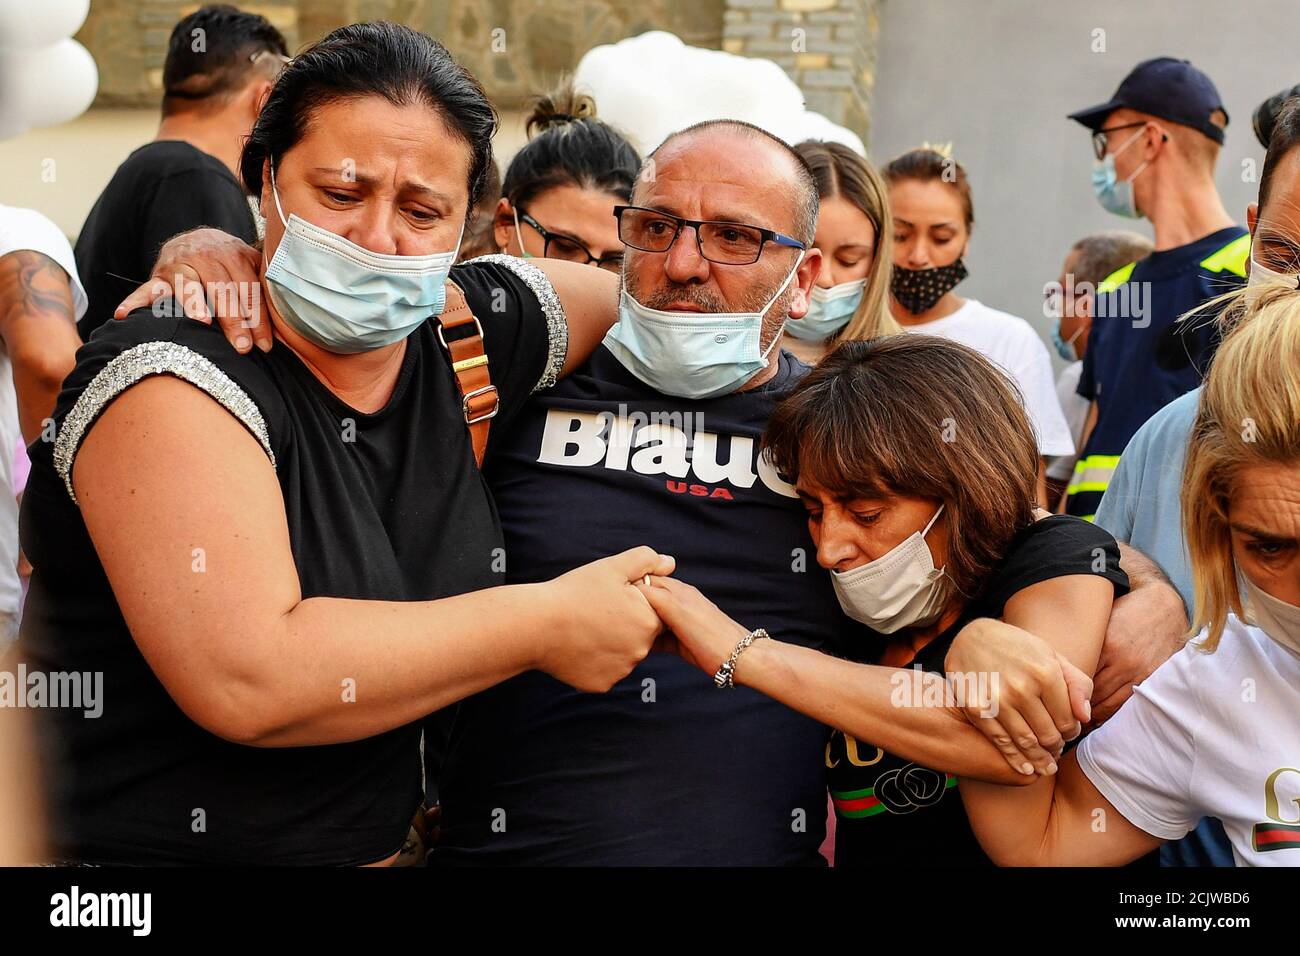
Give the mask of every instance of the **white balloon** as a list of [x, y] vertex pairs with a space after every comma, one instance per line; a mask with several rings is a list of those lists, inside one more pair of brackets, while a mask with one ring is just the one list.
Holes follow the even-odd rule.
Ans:
[[90, 0], [0, 0], [0, 47], [20, 49], [34, 49], [49, 46], [62, 39], [70, 37], [80, 29], [88, 15]]
[[748, 58], [722, 51], [687, 46], [673, 33], [653, 31], [612, 44], [593, 47], [580, 61], [575, 72], [575, 84], [595, 96], [599, 116], [626, 135], [643, 153], [651, 150], [673, 132], [698, 122], [724, 118], [743, 120], [760, 127], [792, 144], [810, 138], [841, 142], [865, 156], [865, 146], [854, 132], [806, 109], [802, 91], [777, 64], [770, 60]]
[[0, 117], [7, 117], [10, 129], [19, 121], [25, 126], [49, 126], [66, 122], [80, 115], [89, 107], [97, 92], [98, 74], [93, 57], [81, 44], [71, 39], [64, 39], [43, 48], [31, 50], [0, 50]]

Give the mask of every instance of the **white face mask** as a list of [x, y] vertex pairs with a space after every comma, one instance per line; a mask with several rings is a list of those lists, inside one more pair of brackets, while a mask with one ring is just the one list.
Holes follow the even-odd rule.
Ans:
[[1266, 593], [1251, 581], [1246, 574], [1238, 572], [1239, 581], [1244, 587], [1247, 599], [1247, 614], [1251, 623], [1263, 630], [1272, 640], [1296, 655], [1300, 655], [1300, 607], [1292, 605]]
[[942, 504], [924, 529], [913, 534], [880, 558], [848, 571], [831, 573], [833, 585], [843, 611], [850, 617], [883, 634], [891, 634], [904, 627], [931, 625], [942, 613], [949, 593], [943, 569], [936, 569], [925, 537], [943, 510]]
[[1282, 282], [1293, 288], [1297, 285], [1298, 278], [1296, 274], [1277, 272], [1255, 260], [1252, 255], [1250, 272], [1247, 282], [1247, 290], [1244, 295], [1244, 300], [1247, 305], [1253, 305], [1258, 297], [1259, 292], [1265, 285], [1275, 282]]

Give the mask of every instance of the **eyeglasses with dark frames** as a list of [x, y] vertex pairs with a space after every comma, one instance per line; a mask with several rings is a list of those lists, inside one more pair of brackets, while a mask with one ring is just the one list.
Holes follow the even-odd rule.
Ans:
[[625, 245], [638, 250], [659, 253], [667, 252], [687, 226], [695, 231], [697, 248], [701, 256], [711, 262], [735, 265], [751, 264], [758, 261], [767, 243], [802, 250], [807, 248], [803, 242], [769, 229], [749, 224], [724, 221], [702, 221], [686, 219], [652, 209], [626, 205], [613, 207], [618, 220], [619, 236]]
[[597, 258], [580, 240], [553, 232], [545, 228], [533, 217], [521, 208], [516, 207], [519, 218], [539, 233], [544, 241], [544, 257], [560, 259], [583, 264], [594, 264], [598, 267], [613, 272], [621, 272], [623, 257], [623, 252], [611, 253]]
[[1107, 146], [1107, 134], [1117, 131], [1145, 126], [1147, 121], [1135, 122], [1097, 130], [1092, 133], [1092, 142], [1096, 159], [1101, 160], [1105, 157]]

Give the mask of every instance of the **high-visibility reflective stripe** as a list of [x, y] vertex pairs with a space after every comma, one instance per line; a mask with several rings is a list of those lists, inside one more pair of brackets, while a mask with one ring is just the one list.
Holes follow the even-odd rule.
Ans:
[[1201, 267], [1213, 272], [1229, 271], [1239, 276], [1246, 276], [1246, 263], [1249, 257], [1251, 245], [1249, 234], [1239, 237], [1199, 262]]
[[[1228, 271], [1240, 276], [1246, 276], [1246, 263], [1249, 258], [1251, 245], [1249, 234], [1238, 237], [1200, 261], [1200, 266], [1208, 271], [1219, 272]], [[1099, 283], [1096, 290], [1098, 294], [1111, 292], [1128, 282], [1137, 264], [1136, 262], [1131, 262], [1114, 271]]]
[[1105, 293], [1113, 291], [1128, 281], [1137, 263], [1131, 262], [1109, 274], [1097, 287], [1097, 294]]
[[1104, 492], [1107, 488], [1120, 459], [1118, 455], [1091, 455], [1078, 461], [1067, 490], [1068, 495], [1086, 492]]

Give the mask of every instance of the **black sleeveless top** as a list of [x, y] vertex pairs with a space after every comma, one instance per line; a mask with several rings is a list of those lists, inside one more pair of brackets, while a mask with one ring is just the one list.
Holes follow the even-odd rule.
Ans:
[[[70, 473], [78, 446], [104, 407], [129, 386], [151, 374], [173, 374], [208, 392], [251, 431], [273, 462], [282, 492], [302, 595], [397, 601], [437, 599], [502, 583], [500, 521], [475, 461], [450, 366], [431, 321], [411, 334], [393, 395], [384, 409], [360, 414], [338, 399], [279, 341], [270, 353], [237, 354], [217, 327], [140, 311], [124, 321], [106, 323], [82, 349], [56, 405], [56, 441], [32, 444], [32, 469], [21, 512], [20, 537], [34, 568], [21, 635], [29, 671], [102, 673], [102, 714], [92, 718], [70, 707], [42, 711], [54, 850], [60, 858], [116, 863], [361, 864], [385, 858], [399, 850], [422, 792], [419, 721], [357, 742], [311, 747], [259, 748], [231, 743], [200, 728], [181, 712], [149, 667], [128, 631], [71, 491]], [[554, 291], [540, 270], [510, 257], [490, 257], [452, 272], [484, 329], [485, 345], [502, 404], [491, 435], [502, 431], [536, 385], [552, 383], [564, 359], [568, 331]], [[202, 641], [205, 635], [178, 616], [175, 642]], [[148, 455], [147, 447], [122, 452]]]

